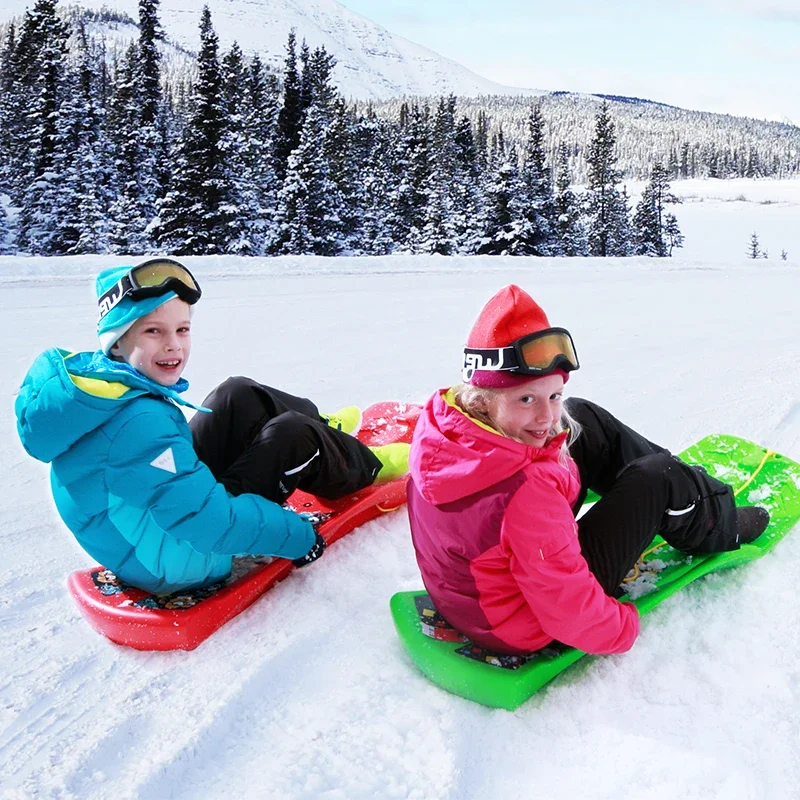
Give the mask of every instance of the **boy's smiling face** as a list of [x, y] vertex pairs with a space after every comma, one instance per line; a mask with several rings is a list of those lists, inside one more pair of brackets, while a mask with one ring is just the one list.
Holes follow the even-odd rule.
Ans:
[[190, 305], [178, 298], [173, 298], [146, 316], [139, 319], [132, 326], [111, 349], [112, 357], [120, 358], [144, 375], [162, 386], [171, 386], [178, 381], [188, 361], [191, 349], [191, 334]]

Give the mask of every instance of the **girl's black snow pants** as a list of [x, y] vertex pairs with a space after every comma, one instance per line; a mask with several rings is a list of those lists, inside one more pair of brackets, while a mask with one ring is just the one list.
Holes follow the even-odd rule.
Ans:
[[608, 595], [619, 596], [619, 585], [658, 532], [674, 548], [687, 553], [712, 553], [738, 549], [738, 534], [734, 499], [731, 487], [709, 476], [702, 468], [689, 466], [622, 423], [600, 406], [579, 398], [571, 398], [566, 401], [567, 412], [582, 426], [580, 434], [569, 450], [579, 469], [582, 489], [574, 510], [576, 514], [590, 489], [602, 497], [577, 523], [582, 552], [591, 570]]
[[231, 494], [254, 493], [281, 504], [298, 488], [325, 499], [336, 499], [372, 484], [382, 465], [378, 458], [356, 438], [327, 425], [312, 402], [260, 384], [246, 377], [231, 377], [214, 389], [202, 404], [213, 413], [197, 412], [190, 422], [196, 454]]

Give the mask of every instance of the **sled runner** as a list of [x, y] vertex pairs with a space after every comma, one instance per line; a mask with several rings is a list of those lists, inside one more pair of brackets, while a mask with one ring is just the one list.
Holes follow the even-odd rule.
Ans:
[[[800, 464], [761, 446], [733, 436], [713, 435], [703, 439], [679, 455], [685, 462], [704, 465], [711, 475], [732, 485], [739, 505], [763, 505], [771, 514], [769, 528], [753, 543], [742, 546], [739, 550], [702, 556], [688, 556], [673, 549], [658, 536], [625, 584], [629, 599], [636, 604], [641, 613], [646, 613], [687, 584], [708, 573], [746, 563], [765, 555], [800, 521]], [[551, 646], [526, 656], [496, 654], [469, 642], [450, 626], [437, 612], [426, 592], [395, 593], [389, 605], [399, 637], [413, 661], [426, 676], [444, 689], [487, 706], [513, 710], [531, 697], [534, 693], [586, 653], [564, 645]]]
[[[116, 643], [142, 650], [193, 650], [220, 627], [247, 608], [261, 595], [288, 575], [294, 568], [289, 560], [251, 557], [234, 560], [234, 571], [228, 579], [208, 587], [165, 595], [153, 595], [123, 583], [112, 573], [100, 566], [72, 573], [68, 579], [68, 588], [79, 608], [94, 629]], [[405, 486], [407, 477], [369, 488], [335, 501], [326, 501], [296, 490], [287, 504], [297, 512], [308, 516], [329, 545], [366, 522], [403, 505], [406, 500]], [[370, 447], [399, 441], [410, 442], [421, 408], [412, 404], [385, 402], [371, 406], [364, 411], [358, 438]]]

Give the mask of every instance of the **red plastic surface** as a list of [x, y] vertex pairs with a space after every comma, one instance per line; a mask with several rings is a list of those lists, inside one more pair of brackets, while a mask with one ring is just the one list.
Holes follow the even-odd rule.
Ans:
[[[78, 607], [94, 629], [116, 643], [142, 650], [192, 650], [219, 628], [248, 607], [265, 592], [295, 569], [289, 560], [275, 558], [271, 563], [258, 566], [211, 595], [188, 607], [181, 607], [182, 595], [171, 596], [172, 608], [152, 608], [135, 604], [150, 597], [149, 593], [130, 587], [105, 595], [93, 577], [107, 574], [101, 566], [72, 573], [67, 580], [68, 588]], [[371, 487], [336, 501], [328, 502], [299, 491], [290, 497], [290, 505], [299, 512], [331, 514], [318, 528], [329, 545], [364, 523], [406, 503], [405, 479]], [[365, 410], [359, 439], [372, 446], [397, 441], [410, 441], [421, 409], [415, 405], [389, 402], [376, 404]]]

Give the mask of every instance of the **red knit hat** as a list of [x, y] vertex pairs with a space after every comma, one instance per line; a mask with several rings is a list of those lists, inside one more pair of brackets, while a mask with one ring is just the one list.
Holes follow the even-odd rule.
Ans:
[[[488, 301], [480, 313], [469, 334], [466, 346], [472, 348], [502, 348], [529, 334], [546, 330], [552, 327], [543, 309], [521, 288], [513, 284], [503, 288]], [[531, 375], [517, 374], [507, 371], [475, 370], [468, 382], [472, 385], [487, 388], [501, 388], [515, 385], [535, 379]], [[566, 383], [569, 376], [565, 370], [558, 368], [548, 374], [560, 374]]]

